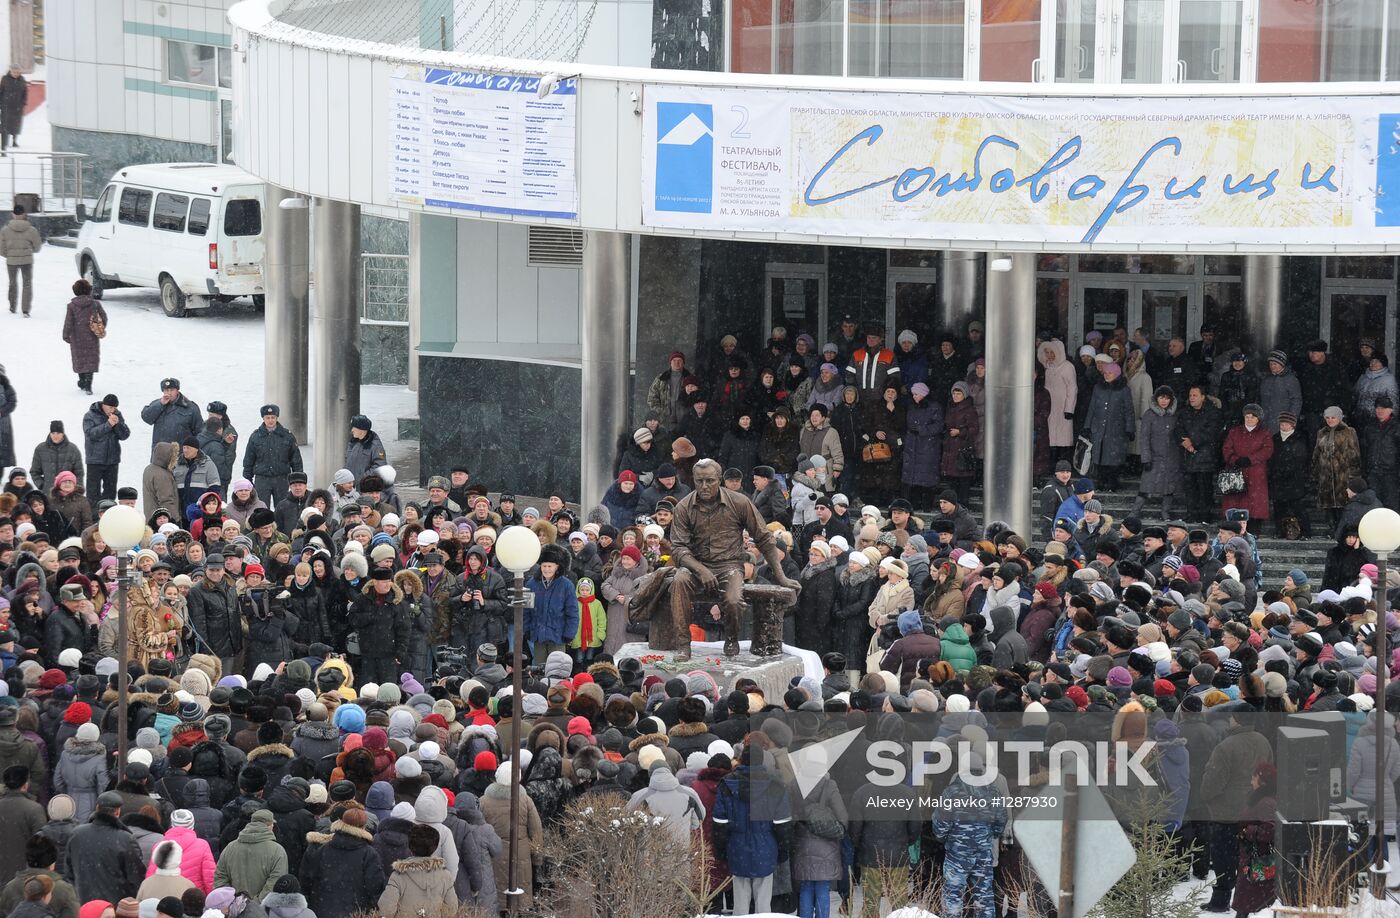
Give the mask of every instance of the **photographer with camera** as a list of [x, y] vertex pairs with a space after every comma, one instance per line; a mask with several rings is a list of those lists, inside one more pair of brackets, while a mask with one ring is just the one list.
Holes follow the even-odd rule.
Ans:
[[243, 574], [246, 590], [237, 597], [238, 610], [247, 624], [247, 667], [250, 672], [263, 662], [274, 669], [287, 660], [292, 659], [292, 639], [300, 625], [300, 618], [288, 611], [285, 601], [290, 596], [288, 591], [266, 583], [263, 565], [254, 563], [245, 566]]
[[486, 551], [480, 545], [473, 545], [467, 552], [465, 558], [466, 567], [460, 578], [460, 592], [451, 604], [451, 619], [447, 635], [453, 645], [475, 648], [485, 643], [505, 645], [509, 630], [508, 619], [510, 614], [509, 593], [504, 577], [491, 567]]

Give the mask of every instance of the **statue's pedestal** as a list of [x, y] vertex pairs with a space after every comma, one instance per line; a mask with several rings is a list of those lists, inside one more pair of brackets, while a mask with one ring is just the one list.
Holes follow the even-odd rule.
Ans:
[[[710, 673], [724, 696], [739, 678], [750, 678], [759, 686], [770, 703], [781, 705], [783, 695], [792, 679], [808, 674], [809, 665], [802, 657], [784, 652], [774, 656], [755, 656], [750, 651], [750, 641], [740, 641], [741, 653], [734, 657], [724, 657], [721, 642], [693, 642], [691, 660], [675, 664], [673, 651], [652, 649], [645, 641], [624, 644], [615, 655], [615, 659], [634, 658], [639, 660], [646, 675], [657, 675], [665, 681], [697, 670]], [[818, 663], [817, 676], [819, 681], [821, 671]]]

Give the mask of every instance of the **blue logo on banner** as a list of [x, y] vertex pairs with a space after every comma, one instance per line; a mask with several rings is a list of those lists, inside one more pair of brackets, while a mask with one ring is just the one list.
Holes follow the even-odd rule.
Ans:
[[707, 104], [658, 102], [655, 189], [655, 210], [660, 211], [703, 213], [712, 213], [714, 148], [712, 105]]
[[1376, 226], [1400, 226], [1400, 114], [1391, 113], [1378, 115], [1378, 131], [1374, 205]]

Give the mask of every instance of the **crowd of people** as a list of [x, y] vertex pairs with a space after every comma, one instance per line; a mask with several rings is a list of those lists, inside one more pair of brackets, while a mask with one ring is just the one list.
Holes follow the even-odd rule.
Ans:
[[[678, 353], [648, 391], [651, 417], [619, 442], [618, 478], [599, 506], [576, 511], [562, 492], [529, 507], [458, 465], [428, 479], [423, 500], [404, 499], [369, 418], [353, 419], [342, 467], [329, 482], [311, 482], [274, 404], [244, 444], [220, 402], [200, 410], [171, 378], [139, 414], [152, 439], [141, 488], [119, 486], [121, 456], [133, 433], [114, 394], [93, 403], [82, 420], [83, 450], [57, 418], [28, 468], [10, 468], [0, 502], [0, 908], [27, 918], [341, 917], [363, 909], [407, 918], [465, 904], [497, 911], [515, 887], [527, 902], [551, 886], [549, 833], [573, 801], [649, 812], [677, 844], [701, 845], [733, 915], [779, 909], [825, 918], [834, 893], [873, 916], [882, 898], [895, 907], [923, 880], [941, 877], [945, 913], [1000, 914], [1030, 872], [1003, 832], [1013, 815], [990, 802], [979, 817], [872, 818], [831, 775], [799, 794], [789, 755], [826, 734], [907, 714], [942, 715], [939, 737], [977, 757], [1012, 714], [1019, 730], [1046, 731], [1050, 718], [1105, 715], [1123, 742], [1158, 744], [1149, 762], [1170, 803], [1160, 821], [1213, 890], [1208, 909], [1248, 914], [1273, 902], [1271, 849], [1275, 785], [1273, 739], [1250, 714], [1339, 711], [1348, 725], [1347, 793], [1368, 803], [1381, 783], [1389, 823], [1400, 759], [1391, 718], [1374, 711], [1376, 628], [1400, 638], [1374, 559], [1354, 538], [1359, 502], [1383, 499], [1351, 468], [1337, 522], [1347, 537], [1321, 585], [1296, 568], [1268, 583], [1254, 527], [1283, 498], [1251, 492], [1212, 510], [1211, 521], [1111, 519], [1070, 451], [1047, 456], [1039, 532], [1017, 532], [968, 510], [966, 485], [977, 467], [981, 368], [951, 338], [927, 356], [903, 333], [895, 355], [846, 324], [831, 355], [776, 340], [752, 363], [726, 338], [721, 378], [701, 382]], [[628, 605], [644, 578], [672, 563], [671, 523], [696, 460], [710, 456], [726, 467], [725, 488], [749, 493], [778, 553], [749, 551], [745, 582], [799, 581], [802, 591], [784, 619], [784, 641], [821, 659], [822, 677], [800, 676], [777, 698], [745, 677], [722, 689], [707, 666], [659, 675], [622, 647], [648, 635]], [[1255, 443], [1276, 442], [1320, 404], [1316, 458], [1338, 402], [1375, 417], [1362, 430], [1389, 430], [1388, 395], [1341, 380], [1325, 399], [1296, 406], [1245, 386], [1234, 353], [1219, 375], [1182, 370], [1185, 400], [1218, 419], [1219, 431], [1177, 419], [1168, 434], [1243, 471], [1251, 489], [1271, 465]], [[1199, 474], [1162, 458], [1152, 418], [1097, 402], [1100, 392], [1124, 392], [1119, 367], [1158, 365], [1110, 340], [1068, 370], [1053, 340], [1041, 350], [1058, 433], [1036, 442], [1063, 451], [1088, 430], [1098, 474], [1113, 477], [1136, 429], [1144, 473]], [[95, 522], [115, 502], [142, 506], [149, 530], [133, 552], [125, 648], [118, 646], [117, 559]], [[529, 526], [542, 544], [521, 636], [512, 631], [511, 596], [494, 544], [505, 526]], [[1154, 417], [1177, 410], [1176, 369], [1213, 352], [1170, 345]], [[508, 877], [512, 758], [521, 764], [520, 857]], [[691, 635], [711, 638], [720, 624], [714, 595], [694, 603]], [[123, 656], [134, 692], [125, 726], [114, 700]], [[517, 699], [509, 664], [516, 639], [528, 660]], [[937, 789], [958, 799], [993, 793], [958, 779]], [[1371, 766], [1382, 741], [1393, 772], [1378, 782]], [[133, 749], [122, 763], [114, 756], [123, 727]], [[1106, 449], [1111, 416], [1120, 453]]]
[[[1206, 322], [1197, 341], [1151, 342], [1145, 329], [1092, 331], [1072, 357], [1059, 339], [1046, 335], [1037, 343], [1034, 444], [1034, 474], [1043, 479], [1062, 460], [1116, 492], [1125, 472], [1139, 476], [1134, 513], [1159, 506], [1163, 521], [1178, 513], [1195, 522], [1209, 522], [1225, 507], [1246, 506], [1259, 524], [1269, 519], [1279, 535], [1294, 538], [1313, 535], [1313, 510], [1326, 517], [1329, 536], [1338, 538], [1350, 480], [1364, 477], [1379, 504], [1400, 510], [1400, 423], [1396, 423], [1397, 380], [1376, 340], [1363, 337], [1355, 354], [1335, 356], [1323, 339], [1308, 343], [1296, 355], [1277, 348], [1257, 355], [1223, 339], [1223, 332]], [[971, 485], [981, 479], [985, 417], [985, 365], [981, 323], [970, 322], [964, 334], [944, 333], [932, 349], [906, 328], [889, 345], [883, 327], [847, 316], [820, 346], [812, 334], [776, 327], [762, 349], [748, 353], [733, 335], [695, 369], [684, 353], [675, 352], [647, 390], [647, 419], [621, 447], [618, 468], [639, 475], [639, 487], [615, 504], [625, 514], [635, 510], [635, 497], [666, 469], [684, 470], [698, 455], [715, 458], [746, 486], [756, 466], [771, 467], [795, 494], [843, 493], [853, 500], [885, 507], [896, 495], [929, 512], [945, 487], [966, 506]], [[1218, 473], [1239, 471], [1243, 480], [1221, 493]], [[799, 502], [793, 512], [804, 518], [812, 508]]]

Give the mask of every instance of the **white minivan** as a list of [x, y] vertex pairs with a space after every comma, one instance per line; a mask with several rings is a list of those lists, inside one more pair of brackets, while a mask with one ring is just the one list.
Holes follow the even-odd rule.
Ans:
[[162, 307], [169, 317], [185, 316], [186, 311], [248, 295], [259, 308], [264, 300], [262, 269], [265, 186], [259, 179], [233, 166], [208, 163], [175, 163], [131, 166], [119, 170], [101, 193], [89, 219], [79, 229], [76, 257], [79, 272], [93, 287], [95, 298], [106, 288], [134, 286], [159, 288]]

